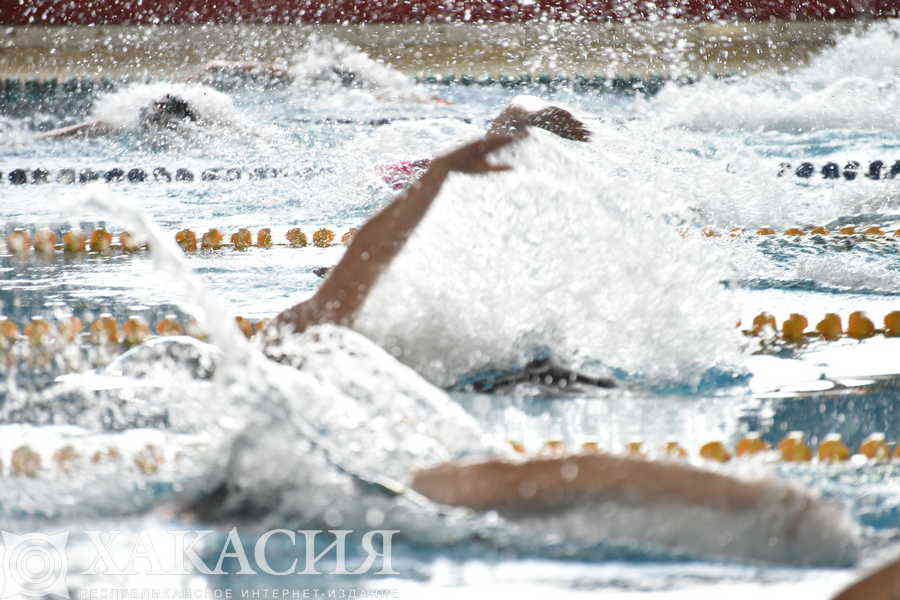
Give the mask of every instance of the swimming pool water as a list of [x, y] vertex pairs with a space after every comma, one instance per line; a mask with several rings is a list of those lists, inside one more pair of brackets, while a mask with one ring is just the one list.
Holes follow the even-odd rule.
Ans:
[[[498, 156], [515, 170], [492, 178], [455, 177], [365, 306], [358, 328], [366, 338], [337, 333], [312, 342], [296, 381], [278, 366], [263, 364], [216, 316], [217, 312], [263, 319], [312, 294], [321, 280], [312, 269], [337, 263], [344, 246], [202, 251], [183, 257], [194, 276], [184, 276], [163, 249], [128, 255], [20, 259], [7, 250], [0, 258], [2, 314], [16, 322], [73, 313], [88, 321], [103, 313], [155, 322], [168, 313], [197, 318], [221, 352], [219, 380], [197, 377], [184, 358], [165, 363], [147, 379], [122, 371], [109, 381], [87, 376], [51, 383], [67, 366], [6, 365], [0, 457], [6, 466], [23, 440], [46, 457], [69, 442], [85, 456], [112, 443], [128, 455], [151, 441], [168, 459], [153, 476], [111, 463], [65, 475], [7, 479], [0, 493], [0, 526], [13, 532], [71, 530], [69, 583], [73, 590], [101, 587], [259, 590], [283, 588], [388, 590], [402, 597], [463, 594], [576, 597], [585, 593], [669, 598], [787, 592], [819, 597], [831, 593], [865, 567], [896, 552], [899, 494], [894, 464], [794, 465], [748, 461], [716, 467], [743, 476], [776, 474], [841, 501], [861, 530], [861, 562], [819, 570], [691, 556], [689, 539], [675, 550], [576, 535], [564, 520], [519, 526], [488, 515], [438, 516], [439, 508], [362, 492], [348, 483], [345, 471], [398, 480], [412, 468], [459, 456], [476, 456], [516, 439], [535, 451], [548, 439], [575, 447], [589, 440], [615, 452], [640, 439], [649, 450], [673, 439], [693, 450], [709, 440], [735, 441], [750, 431], [772, 443], [799, 429], [815, 444], [834, 431], [853, 449], [872, 432], [900, 436], [893, 374], [898, 374], [897, 339], [823, 341], [772, 356], [753, 355], [759, 344], [739, 333], [763, 309], [781, 319], [797, 311], [815, 324], [825, 313], [864, 310], [877, 322], [897, 306], [898, 238], [759, 236], [760, 227], [900, 228], [898, 179], [777, 177], [780, 164], [900, 160], [898, 26], [887, 22], [845, 39], [801, 69], [666, 88], [652, 98], [554, 90], [432, 86], [415, 93], [443, 98], [450, 104], [414, 101], [400, 92], [384, 102], [369, 92], [311, 85], [309, 78], [275, 89], [242, 88], [208, 99], [221, 124], [182, 135], [151, 135], [131, 130], [94, 140], [34, 141], [32, 128], [73, 123], [48, 115], [0, 121], [0, 169], [178, 169], [289, 167], [300, 174], [280, 178], [158, 183], [0, 185], [3, 234], [22, 228], [133, 230], [135, 214], [147, 217], [170, 243], [179, 229], [272, 229], [276, 239], [292, 228], [345, 230], [359, 225], [394, 196], [376, 167], [436, 155], [476, 136], [515, 94], [530, 93], [574, 107], [594, 132], [590, 145], [559, 140], [542, 131]], [[397, 576], [85, 576], [88, 529], [141, 531], [191, 528], [164, 511], [171, 499], [205, 492], [226, 480], [265, 510], [250, 529], [400, 529], [393, 556]], [[472, 372], [521, 365], [538, 352], [584, 370], [619, 378], [621, 389], [557, 395], [525, 385], [494, 396], [440, 390]], [[124, 118], [160, 89], [135, 86], [95, 105], [98, 118]], [[813, 390], [822, 375], [850, 386], [843, 392]], [[768, 394], [794, 385], [810, 393]], [[205, 548], [214, 559], [224, 533]]]

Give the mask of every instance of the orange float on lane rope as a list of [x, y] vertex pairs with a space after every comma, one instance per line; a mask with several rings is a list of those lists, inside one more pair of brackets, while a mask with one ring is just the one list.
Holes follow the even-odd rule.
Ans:
[[75, 232], [68, 232], [63, 235], [63, 246], [64, 252], [78, 254], [85, 252], [87, 239], [85, 234], [80, 231]]
[[326, 228], [322, 228], [314, 232], [312, 236], [313, 244], [318, 247], [330, 247], [334, 241], [335, 235], [332, 231]]
[[134, 456], [134, 464], [143, 475], [150, 475], [158, 473], [161, 466], [165, 461], [164, 456], [160, 449], [153, 444], [148, 444]]
[[16, 448], [13, 452], [11, 458], [11, 472], [12, 476], [36, 478], [42, 466], [41, 456], [28, 445], [23, 445]]
[[545, 442], [541, 450], [541, 454], [556, 457], [565, 455], [566, 451], [566, 446], [561, 440], [550, 440]]
[[252, 245], [252, 234], [247, 228], [240, 228], [236, 233], [232, 234], [230, 240], [233, 246], [237, 250], [244, 250], [248, 248]]
[[626, 444], [626, 451], [627, 455], [638, 458], [647, 458], [643, 450], [643, 441], [634, 441]]
[[850, 337], [859, 340], [870, 338], [875, 335], [875, 328], [874, 324], [866, 315], [864, 311], [856, 311], [850, 314], [846, 334]]
[[138, 317], [131, 317], [124, 323], [123, 327], [124, 341], [126, 345], [131, 346], [139, 345], [148, 339], [152, 334], [150, 327], [144, 320]]
[[90, 337], [91, 341], [97, 344], [119, 344], [120, 338], [118, 323], [108, 314], [102, 314], [98, 320], [93, 323], [90, 328]]
[[105, 462], [118, 462], [121, 458], [121, 454], [117, 448], [113, 446], [110, 446], [102, 450], [98, 450], [91, 456], [91, 463], [98, 464]]
[[862, 443], [858, 449], [858, 453], [871, 460], [876, 460], [880, 461], [889, 460], [891, 456], [890, 449], [885, 441], [885, 437], [883, 433], [872, 433]]
[[672, 459], [687, 459], [688, 455], [687, 450], [677, 442], [673, 441], [669, 441], [664, 444], [663, 448], [663, 452], [666, 457]]
[[272, 241], [271, 230], [268, 228], [260, 229], [257, 235], [257, 246], [261, 248], [272, 248]]
[[841, 440], [839, 435], [831, 433], [819, 447], [818, 452], [818, 458], [820, 462], [841, 462], [849, 460], [851, 454], [850, 450]]
[[67, 445], [56, 450], [53, 455], [53, 460], [61, 472], [68, 474], [73, 474], [75, 463], [80, 459], [80, 455], [72, 445]]
[[98, 252], [98, 253], [107, 251], [112, 246], [112, 235], [104, 229], [98, 229], [93, 231], [90, 238], [89, 247], [92, 252]]
[[773, 315], [763, 312], [754, 317], [752, 331], [753, 335], [760, 336], [769, 328], [773, 331], [777, 331], [777, 324]]
[[893, 311], [884, 316], [884, 337], [900, 337], [900, 311]]
[[831, 341], [839, 339], [843, 333], [841, 317], [834, 313], [827, 313], [821, 321], [816, 326], [816, 331], [820, 334], [823, 339]]
[[195, 233], [190, 228], [177, 232], [175, 238], [179, 246], [186, 252], [196, 252], [198, 248], [197, 238]]
[[757, 434], [752, 434], [744, 437], [736, 444], [735, 453], [738, 457], [748, 456], [752, 456], [770, 451], [771, 447]]
[[140, 245], [135, 238], [134, 235], [126, 231], [122, 231], [119, 235], [119, 243], [123, 252], [134, 252], [140, 249]]
[[206, 250], [215, 250], [220, 248], [224, 239], [224, 236], [221, 231], [215, 228], [212, 228], [202, 235], [201, 240], [201, 249]]
[[63, 340], [70, 343], [74, 342], [83, 330], [83, 323], [80, 318], [73, 316], [64, 320], [58, 324], [58, 331]]
[[238, 328], [248, 339], [252, 337], [255, 332], [252, 323], [240, 316], [236, 316], [235, 321]]
[[701, 446], [699, 453], [701, 457], [718, 462], [728, 462], [732, 457], [725, 446], [721, 441], [712, 441]]
[[359, 230], [356, 228], [351, 228], [341, 236], [341, 243], [345, 245], [350, 245], [354, 237]]
[[790, 343], [799, 344], [805, 343], [805, 338], [804, 333], [809, 321], [803, 315], [796, 313], [792, 313], [782, 324], [782, 339]]
[[582, 453], [591, 454], [598, 454], [602, 452], [597, 442], [590, 441], [582, 443], [581, 448]]
[[185, 333], [184, 329], [182, 326], [173, 315], [168, 315], [157, 323], [156, 329], [158, 334], [162, 336], [175, 335], [184, 335]]
[[32, 346], [40, 346], [49, 340], [52, 330], [50, 323], [41, 318], [34, 317], [24, 329], [24, 334], [28, 339]]
[[51, 255], [55, 253], [57, 241], [57, 237], [55, 233], [48, 229], [43, 229], [36, 232], [34, 238], [34, 246], [36, 251], [43, 255]]
[[525, 446], [521, 442], [513, 440], [508, 440], [510, 447], [516, 452], [520, 454], [526, 454], [526, 450]]
[[292, 247], [306, 247], [308, 243], [306, 235], [298, 228], [293, 228], [286, 233], [286, 238], [291, 248]]
[[29, 232], [21, 229], [17, 229], [7, 236], [6, 240], [9, 251], [16, 256], [26, 256], [30, 253], [32, 245], [31, 237]]
[[778, 447], [782, 458], [785, 462], [809, 462], [812, 458], [812, 450], [804, 443], [804, 436], [802, 432], [791, 432], [780, 442]]
[[6, 317], [0, 317], [0, 348], [4, 348], [14, 343], [19, 336], [19, 330], [17, 325]]

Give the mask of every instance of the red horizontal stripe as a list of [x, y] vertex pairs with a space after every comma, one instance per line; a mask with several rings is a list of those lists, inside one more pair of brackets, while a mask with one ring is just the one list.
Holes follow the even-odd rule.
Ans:
[[672, 16], [693, 20], [765, 20], [769, 19], [806, 20], [900, 17], [900, 0], [658, 0], [654, 3], [643, 0], [540, 0], [516, 2], [497, 0], [396, 0], [316, 2], [305, 0], [23, 0], [0, 0], [0, 24], [11, 25], [40, 24], [63, 24], [246, 23], [390, 23], [462, 21], [504, 22], [525, 21], [544, 17], [556, 20], [598, 22], [634, 19], [643, 20], [653, 16]]

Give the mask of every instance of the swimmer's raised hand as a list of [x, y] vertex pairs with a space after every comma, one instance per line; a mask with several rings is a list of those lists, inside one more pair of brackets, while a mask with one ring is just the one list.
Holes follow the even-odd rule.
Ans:
[[352, 327], [357, 313], [381, 274], [392, 262], [427, 212], [440, 191], [448, 175], [452, 172], [479, 174], [508, 171], [513, 167], [503, 164], [495, 164], [487, 161], [490, 154], [527, 135], [523, 127], [517, 136], [491, 135], [465, 145], [433, 160], [428, 168], [418, 181], [360, 228], [340, 261], [330, 272], [313, 297], [282, 312], [267, 327], [267, 344], [276, 346], [285, 331], [301, 332], [311, 325], [319, 323], [335, 323]]
[[589, 140], [591, 133], [586, 127], [584, 123], [577, 119], [570, 111], [554, 105], [548, 105], [536, 98], [526, 97], [518, 97], [518, 101], [523, 102], [527, 101], [528, 106], [524, 106], [514, 103], [510, 104], [490, 124], [488, 128], [488, 135], [518, 135], [528, 126], [540, 127], [565, 139], [585, 142]]
[[555, 106], [550, 106], [531, 114], [529, 121], [531, 125], [547, 130], [566, 139], [578, 141], [588, 141], [591, 133], [580, 120], [576, 119], [569, 111]]
[[489, 163], [487, 159], [490, 154], [525, 136], [526, 132], [522, 130], [517, 136], [501, 135], [488, 136], [470, 143], [434, 159], [428, 171], [435, 172], [457, 172], [469, 174], [478, 174], [507, 171], [512, 169], [510, 165]]

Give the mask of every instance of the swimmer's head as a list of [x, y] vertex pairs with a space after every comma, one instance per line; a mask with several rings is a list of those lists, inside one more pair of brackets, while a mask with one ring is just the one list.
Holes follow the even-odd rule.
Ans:
[[358, 88], [363, 86], [363, 80], [354, 71], [336, 67], [332, 67], [331, 70], [333, 74], [342, 86], [349, 88]]
[[186, 101], [180, 97], [172, 94], [167, 94], [141, 111], [140, 122], [142, 127], [165, 128], [174, 128], [185, 120], [196, 122], [198, 117], [192, 106]]

